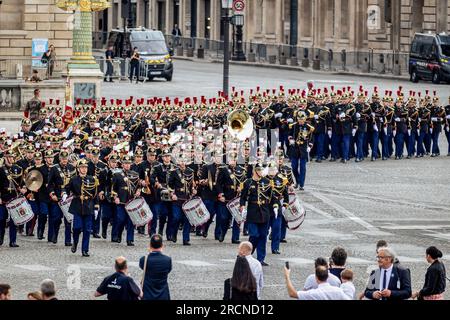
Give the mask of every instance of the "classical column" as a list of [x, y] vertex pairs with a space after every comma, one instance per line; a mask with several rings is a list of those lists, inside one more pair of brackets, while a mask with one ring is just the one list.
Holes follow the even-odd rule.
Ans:
[[73, 31], [73, 52], [70, 63], [79, 64], [96, 64], [96, 63], [92, 54], [92, 11], [81, 11], [75, 14], [75, 25]]

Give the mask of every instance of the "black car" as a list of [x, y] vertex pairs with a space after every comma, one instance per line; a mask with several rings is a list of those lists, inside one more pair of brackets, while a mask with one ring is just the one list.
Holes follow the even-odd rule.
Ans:
[[164, 78], [168, 81], [172, 81], [174, 67], [172, 59], [173, 51], [167, 47], [163, 33], [160, 31], [150, 30], [143, 28], [137, 29], [128, 29], [126, 34], [123, 30], [112, 30], [109, 36], [108, 45], [114, 47], [114, 52], [120, 57], [131, 57], [132, 48], [137, 47], [140, 57], [140, 77], [152, 80], [155, 78]]
[[409, 65], [410, 80], [415, 83], [421, 80], [431, 80], [433, 83], [438, 84], [442, 81], [450, 82], [450, 35], [442, 33], [443, 34], [424, 34], [416, 33], [411, 46]]

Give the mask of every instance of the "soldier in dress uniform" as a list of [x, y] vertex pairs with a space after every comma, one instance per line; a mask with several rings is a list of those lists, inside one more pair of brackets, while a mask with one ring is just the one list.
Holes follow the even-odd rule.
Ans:
[[367, 154], [365, 154], [365, 143], [367, 140], [368, 123], [370, 118], [371, 108], [370, 110], [370, 105], [366, 103], [366, 93], [364, 92], [361, 86], [357, 98], [357, 102], [355, 103], [355, 107], [354, 122], [357, 126], [356, 137], [356, 143], [357, 149], [355, 162], [359, 162], [363, 161]]
[[449, 95], [448, 103], [449, 104], [445, 106], [445, 115], [444, 126], [445, 134], [447, 139], [448, 147], [448, 151], [447, 156], [450, 156], [450, 97]]
[[6, 203], [20, 196], [26, 194], [27, 190], [22, 184], [23, 182], [23, 169], [15, 163], [16, 154], [11, 148], [4, 153], [4, 163], [2, 167], [0, 167], [0, 245], [3, 245], [6, 227], [9, 226], [9, 246], [12, 248], [19, 247], [16, 242], [17, 232], [17, 228], [12, 219], [7, 222], [8, 216], [8, 212], [6, 208]]
[[430, 110], [431, 114], [431, 123], [430, 132], [432, 140], [432, 152], [431, 157], [436, 157], [440, 156], [439, 141], [439, 137], [442, 130], [443, 125], [445, 118], [445, 109], [440, 104], [439, 98], [436, 96], [436, 92], [435, 90], [433, 99], [432, 106]]
[[[154, 206], [156, 210], [152, 211], [156, 216], [156, 220], [154, 216], [154, 227], [152, 222], [152, 230], [154, 229], [156, 232], [156, 222], [159, 221], [158, 234], [163, 235], [165, 225], [169, 217], [170, 220], [171, 200], [167, 197], [170, 193], [168, 183], [169, 185], [169, 174], [172, 168], [171, 155], [168, 149], [164, 149], [162, 155], [162, 163], [153, 166], [152, 168], [150, 181], [153, 186], [154, 184], [156, 191], [156, 202]], [[166, 236], [169, 242], [171, 241], [170, 236], [166, 227]], [[164, 195], [162, 198], [162, 194]]]
[[88, 162], [85, 158], [78, 161], [77, 168], [78, 174], [72, 177], [67, 185], [61, 199], [66, 200], [69, 195], [73, 195], [74, 197], [69, 208], [69, 212], [74, 215], [73, 224], [73, 244], [71, 249], [72, 253], [76, 252], [79, 241], [79, 237], [82, 231], [83, 232], [82, 245], [82, 257], [89, 257], [89, 247], [90, 237], [92, 230], [92, 215], [94, 215], [94, 207], [99, 185], [98, 180], [94, 177], [87, 174], [88, 170]]
[[[107, 166], [104, 162], [100, 160], [100, 149], [97, 147], [92, 147], [90, 150], [91, 157], [88, 163], [88, 174], [97, 178], [99, 182], [99, 190], [103, 190], [103, 184], [106, 183]], [[93, 216], [94, 220], [93, 221], [93, 235], [92, 233], [93, 238], [100, 238], [100, 229], [101, 213]], [[96, 204], [97, 208], [99, 205], [97, 202]]]
[[278, 163], [273, 161], [269, 165], [267, 178], [268, 178], [271, 184], [272, 189], [271, 204], [271, 215], [270, 219], [271, 237], [271, 244], [272, 254], [280, 254], [281, 230], [282, 223], [283, 217], [282, 212], [288, 207], [289, 203], [289, 191], [288, 193], [289, 182], [287, 178], [282, 174], [278, 172]]
[[[53, 215], [51, 211], [51, 204], [50, 193], [48, 187], [48, 180], [50, 171], [53, 166], [54, 158], [55, 154], [54, 154], [52, 149], [49, 149], [44, 152], [44, 158], [45, 164], [39, 168], [39, 170], [43, 177], [43, 183], [41, 187], [38, 192], [38, 196], [40, 208], [40, 213], [48, 217], [48, 232], [47, 241], [55, 244], [56, 242], [54, 227], [57, 222], [58, 217]], [[38, 233], [38, 239], [40, 240], [44, 239], [43, 234]]]
[[407, 148], [408, 154], [407, 158], [410, 159], [413, 157], [416, 151], [416, 142], [418, 134], [418, 120], [419, 114], [418, 109], [416, 105], [417, 101], [415, 97], [415, 92], [410, 92], [410, 96], [407, 103], [408, 117], [408, 139]]
[[418, 130], [417, 151], [416, 158], [423, 157], [426, 153], [426, 146], [424, 150], [424, 144], [426, 145], [426, 141], [429, 134], [430, 125], [431, 119], [431, 113], [427, 103], [423, 98], [419, 103], [418, 116]]
[[190, 245], [190, 234], [191, 226], [189, 221], [185, 214], [183, 213], [182, 208], [183, 203], [191, 199], [196, 194], [195, 185], [195, 171], [191, 168], [187, 166], [187, 159], [183, 157], [177, 159], [178, 166], [172, 169], [169, 174], [169, 188], [173, 190], [172, 197], [172, 219], [168, 228], [169, 238], [175, 243], [177, 240], [177, 235], [180, 223], [183, 227], [183, 245], [188, 246]]
[[266, 247], [270, 218], [270, 212], [272, 189], [269, 180], [263, 176], [263, 166], [259, 164], [255, 166], [252, 178], [246, 180], [244, 184], [240, 199], [240, 207], [241, 213], [247, 206], [247, 220], [249, 231], [249, 240], [253, 246], [253, 251], [257, 250], [257, 258], [263, 266], [269, 266], [264, 260], [266, 256]]
[[[226, 205], [230, 201], [236, 198], [241, 192], [244, 184], [247, 178], [246, 168], [245, 165], [237, 164], [237, 160], [238, 156], [237, 152], [233, 151], [229, 154], [228, 161], [228, 165], [219, 171], [218, 184], [222, 190], [219, 195], [218, 214], [220, 218], [221, 234], [218, 241], [222, 242], [223, 241], [229, 228], [231, 220], [232, 222], [232, 231], [231, 244], [239, 244], [240, 242], [239, 238], [240, 234], [240, 225], [235, 221]], [[221, 196], [222, 193], [223, 199]]]
[[154, 166], [159, 164], [156, 160], [156, 150], [152, 147], [148, 147], [147, 152], [147, 159], [142, 162], [139, 169], [139, 174], [141, 181], [142, 186], [142, 190], [141, 194], [150, 208], [153, 214], [153, 218], [148, 225], [148, 233], [150, 237], [156, 233], [157, 219], [156, 193], [154, 186], [151, 182], [151, 173]]
[[111, 224], [112, 226], [111, 239], [113, 243], [118, 237], [114, 232], [116, 229], [116, 210], [114, 202], [114, 191], [111, 189], [113, 188], [112, 181], [115, 172], [119, 171], [118, 166], [118, 162], [121, 158], [115, 152], [107, 155], [107, 161], [108, 165], [105, 171], [104, 175], [105, 181], [100, 184], [99, 194], [98, 198], [100, 203], [100, 209], [102, 225], [102, 238], [105, 239], [107, 238], [107, 233], [108, 225]]
[[297, 116], [297, 123], [294, 124], [291, 130], [289, 138], [290, 140], [289, 156], [291, 160], [292, 169], [296, 182], [296, 184], [294, 188], [304, 190], [304, 187], [306, 175], [306, 164], [309, 160], [309, 153], [314, 143], [314, 135], [313, 137], [314, 127], [306, 123], [307, 117], [306, 113], [303, 111], [298, 111]]
[[71, 233], [71, 225], [64, 216], [58, 203], [62, 200], [62, 195], [71, 178], [76, 175], [76, 169], [73, 165], [69, 164], [69, 154], [67, 150], [62, 150], [59, 155], [59, 164], [55, 165], [50, 169], [48, 181], [48, 191], [51, 199], [50, 210], [54, 219], [52, 226], [53, 226], [53, 237], [56, 242], [57, 240], [60, 226], [64, 218], [65, 238], [65, 246], [72, 246]]
[[120, 243], [122, 238], [122, 234], [125, 227], [127, 232], [127, 246], [134, 246], [134, 227], [133, 223], [125, 209], [127, 203], [135, 198], [140, 196], [139, 179], [139, 174], [136, 172], [131, 170], [132, 158], [126, 155], [121, 158], [122, 171], [115, 173], [112, 179], [113, 191], [115, 196], [114, 203], [116, 204], [117, 216], [116, 231], [113, 232], [117, 237], [114, 242]]
[[396, 149], [395, 147], [395, 159], [399, 160], [403, 158], [404, 147], [405, 143], [405, 137], [407, 141], [408, 135], [408, 110], [404, 104], [403, 97], [403, 93], [400, 91], [397, 92], [398, 98], [394, 108], [394, 130], [395, 134], [394, 136]]

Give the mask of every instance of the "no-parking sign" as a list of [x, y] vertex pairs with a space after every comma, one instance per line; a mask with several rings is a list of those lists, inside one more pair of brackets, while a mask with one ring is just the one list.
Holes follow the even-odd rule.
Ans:
[[244, 0], [234, 0], [233, 3], [233, 10], [236, 12], [240, 12], [244, 11], [245, 7], [245, 3]]

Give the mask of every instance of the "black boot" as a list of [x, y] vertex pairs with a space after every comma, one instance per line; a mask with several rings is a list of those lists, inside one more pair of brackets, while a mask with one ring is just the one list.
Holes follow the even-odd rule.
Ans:
[[83, 257], [89, 257], [90, 256], [88, 252], [87, 251], [83, 251], [82, 254]]
[[127, 241], [127, 246], [134, 246], [134, 242], [132, 241]]
[[4, 231], [0, 231], [0, 246], [3, 245], [4, 241], [4, 235], [5, 235]]

